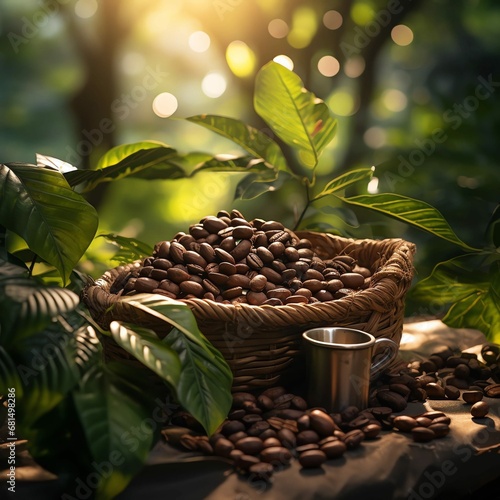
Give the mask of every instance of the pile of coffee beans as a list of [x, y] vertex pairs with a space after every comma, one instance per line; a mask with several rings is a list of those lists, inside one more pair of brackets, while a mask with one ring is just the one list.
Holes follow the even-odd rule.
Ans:
[[299, 238], [279, 222], [257, 219], [248, 222], [238, 210], [222, 211], [215, 216], [207, 216], [198, 223], [190, 226], [188, 234], [181, 232], [176, 234], [173, 240], [157, 242], [152, 256], [145, 259], [138, 275], [130, 278], [121, 292], [126, 295], [138, 293], [156, 293], [175, 299], [200, 298], [225, 303], [247, 303], [253, 305], [272, 305], [323, 302], [341, 298], [369, 286], [372, 272], [367, 268], [359, 266], [353, 257], [346, 255], [339, 255], [324, 261], [315, 253], [309, 240]]
[[[241, 392], [233, 394], [233, 404], [228, 416], [216, 433], [208, 438], [190, 414], [181, 410], [172, 416], [171, 424], [192, 429], [181, 436], [177, 443], [185, 449], [223, 457], [232, 461], [236, 471], [252, 479], [269, 480], [274, 472], [296, 459], [303, 468], [321, 467], [327, 460], [335, 460], [361, 445], [363, 441], [379, 439], [381, 431], [399, 432], [407, 434], [416, 442], [423, 443], [446, 437], [450, 431], [451, 418], [441, 411], [430, 411], [414, 416], [400, 414], [410, 402], [431, 399], [462, 400], [471, 406], [470, 410], [472, 418], [484, 418], [488, 413], [489, 407], [482, 396], [500, 398], [500, 373], [498, 369], [500, 346], [488, 344], [482, 348], [482, 361], [475, 355], [467, 352], [455, 353], [447, 348], [441, 349], [424, 361], [412, 362], [396, 372], [385, 372], [372, 386], [370, 396], [370, 407], [362, 411], [351, 406], [338, 413], [329, 413], [323, 408], [309, 408], [307, 402], [300, 396], [289, 392], [283, 387], [272, 387], [259, 394]], [[460, 387], [453, 385], [458, 379]]]

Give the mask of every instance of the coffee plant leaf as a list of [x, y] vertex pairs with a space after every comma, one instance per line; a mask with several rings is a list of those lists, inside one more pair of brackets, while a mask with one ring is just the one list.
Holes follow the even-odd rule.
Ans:
[[215, 132], [224, 137], [231, 140], [255, 158], [261, 158], [274, 168], [280, 170], [285, 170], [287, 166], [286, 160], [278, 144], [270, 137], [271, 131], [268, 133], [250, 126], [237, 119], [214, 115], [198, 115], [187, 118], [188, 121], [195, 123]]
[[[155, 431], [152, 426], [143, 424], [151, 421], [151, 411], [144, 403], [139, 389], [106, 368], [97, 365], [91, 370], [87, 371], [78, 388], [73, 393], [77, 414], [94, 462], [98, 464], [105, 464], [107, 468], [106, 473], [99, 474], [99, 484], [92, 483], [92, 488], [96, 487], [96, 498], [115, 498], [128, 484], [133, 477], [142, 467], [154, 443]], [[139, 434], [134, 433], [133, 429], [139, 430]]]
[[367, 179], [371, 179], [373, 172], [373, 168], [361, 168], [347, 172], [339, 176], [328, 182], [322, 191], [314, 197], [312, 201], [314, 201], [339, 191], [341, 191], [352, 185]]
[[280, 189], [292, 176], [288, 172], [282, 171], [273, 172], [273, 171], [256, 174], [251, 174], [247, 176], [238, 183], [235, 192], [235, 199], [249, 200], [254, 199], [263, 194]]
[[383, 214], [423, 230], [459, 246], [466, 250], [476, 252], [481, 250], [469, 246], [456, 235], [443, 216], [438, 210], [425, 202], [397, 194], [393, 193], [383, 193], [379, 194], [366, 194], [349, 197], [340, 197], [343, 201], [349, 204], [369, 209]]
[[65, 284], [72, 270], [80, 259], [92, 241], [98, 227], [98, 218], [96, 210], [79, 194], [72, 190], [62, 174], [51, 169], [27, 164], [5, 164], [0, 167], [0, 224], [23, 238], [31, 250], [44, 260], [58, 269]]
[[498, 204], [495, 209], [489, 222], [487, 227], [486, 234], [487, 243], [497, 249], [500, 249], [500, 204]]
[[334, 137], [336, 130], [336, 121], [332, 116], [328, 107], [325, 103], [311, 92], [307, 91], [298, 75], [279, 64], [272, 61], [261, 68], [256, 77], [254, 99], [254, 106], [257, 113], [269, 126], [273, 132], [285, 143], [297, 151], [300, 160], [307, 169], [307, 174], [310, 179], [322, 152]]
[[214, 363], [214, 358], [220, 355], [219, 351], [208, 342], [205, 349], [198, 344], [194, 343], [177, 329], [173, 329], [165, 339], [165, 343], [178, 353], [181, 364], [180, 377], [176, 387], [177, 397], [182, 406], [188, 410], [203, 427], [208, 435], [212, 435], [228, 415], [232, 402], [231, 388], [232, 376], [225, 370], [220, 369], [219, 363]]
[[111, 149], [100, 159], [95, 170], [81, 169], [64, 174], [70, 186], [77, 188], [79, 192], [89, 192], [101, 183], [110, 182], [137, 175], [146, 170], [153, 167], [162, 171], [162, 178], [175, 179], [183, 178], [187, 175], [182, 168], [173, 161], [178, 155], [176, 150], [166, 145], [151, 141], [121, 145]]
[[115, 342], [164, 380], [171, 386], [176, 387], [179, 382], [181, 367], [178, 354], [166, 344], [160, 341], [157, 335], [151, 330], [136, 325], [115, 321], [110, 324], [110, 331]]
[[99, 234], [97, 237], [101, 237], [110, 242], [118, 248], [118, 250], [113, 257], [112, 260], [122, 263], [129, 263], [133, 261], [147, 257], [152, 255], [153, 249], [150, 245], [134, 238], [130, 238], [111, 233]]

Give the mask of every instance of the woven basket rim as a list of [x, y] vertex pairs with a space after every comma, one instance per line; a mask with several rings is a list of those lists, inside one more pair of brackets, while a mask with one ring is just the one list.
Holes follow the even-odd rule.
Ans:
[[[401, 238], [371, 239], [361, 239], [345, 238], [328, 234], [301, 231], [295, 233], [300, 237], [316, 237], [325, 238], [326, 243], [330, 238], [343, 245], [343, 250], [339, 255], [351, 253], [355, 250], [369, 246], [386, 248], [386, 265], [397, 253], [398, 261], [389, 266], [384, 265], [372, 275], [372, 283], [369, 288], [356, 291], [345, 297], [326, 302], [289, 304], [279, 305], [253, 305], [246, 303], [222, 303], [208, 299], [193, 298], [176, 300], [191, 307], [196, 316], [206, 321], [218, 321], [233, 322], [244, 317], [248, 321], [262, 322], [262, 316], [279, 326], [319, 322], [331, 316], [332, 307], [344, 309], [352, 314], [369, 310], [385, 313], [393, 307], [393, 302], [399, 298], [392, 296], [392, 300], [381, 300], [381, 290], [392, 284], [391, 290], [397, 294], [397, 285], [402, 287], [405, 293], [413, 277], [413, 268], [412, 257], [415, 251], [415, 245]], [[141, 266], [140, 260], [105, 271], [103, 275], [85, 288], [82, 294], [84, 302], [91, 308], [107, 309], [126, 297], [109, 292], [115, 280], [121, 275]], [[140, 294], [127, 296], [129, 300]], [[401, 262], [405, 263], [405, 268], [401, 267]]]

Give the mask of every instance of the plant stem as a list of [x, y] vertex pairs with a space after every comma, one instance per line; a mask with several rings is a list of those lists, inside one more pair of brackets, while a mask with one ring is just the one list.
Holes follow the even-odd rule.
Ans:
[[297, 230], [305, 215], [309, 207], [311, 202], [309, 188], [307, 184], [305, 185], [306, 199], [306, 203], [301, 213], [296, 222], [294, 227], [294, 231]]
[[29, 270], [29, 277], [31, 277], [33, 273], [34, 267], [36, 263], [37, 259], [37, 256], [35, 255], [30, 265]]

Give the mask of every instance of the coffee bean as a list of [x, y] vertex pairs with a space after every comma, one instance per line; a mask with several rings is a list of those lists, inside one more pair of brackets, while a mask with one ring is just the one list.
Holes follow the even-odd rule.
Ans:
[[310, 417], [308, 414], [304, 414], [299, 418], [297, 420], [297, 426], [299, 431], [308, 430], [310, 427]]
[[269, 397], [270, 399], [274, 401], [276, 399], [280, 396], [287, 393], [286, 389], [284, 387], [280, 386], [274, 386], [276, 387], [271, 387], [265, 390], [261, 393], [261, 395]]
[[[253, 455], [242, 452], [234, 461], [237, 468], [242, 469], [246, 471], [249, 470], [252, 465], [258, 464], [260, 463], [260, 459]], [[237, 450], [240, 451], [242, 450]]]
[[185, 281], [180, 283], [180, 291], [185, 294], [191, 294], [197, 297], [201, 297], [204, 293], [204, 289], [202, 285], [193, 281]]
[[306, 451], [319, 449], [319, 445], [315, 443], [309, 443], [311, 444], [307, 444], [296, 447], [295, 452], [300, 455], [302, 453]]
[[321, 466], [327, 459], [326, 455], [323, 451], [319, 450], [308, 450], [300, 453], [299, 458], [299, 462], [303, 468], [316, 468]]
[[447, 385], [444, 389], [446, 397], [451, 400], [457, 400], [460, 396], [460, 390], [457, 388], [453, 386]]
[[292, 293], [289, 289], [279, 287], [281, 288], [276, 288], [272, 290], [271, 290], [267, 293], [267, 297], [272, 298], [276, 298], [282, 301], [285, 301]]
[[212, 234], [216, 234], [220, 231], [224, 229], [228, 226], [226, 222], [225, 222], [219, 218], [211, 216], [209, 216], [204, 218], [203, 224], [203, 228], [208, 232]]
[[473, 404], [478, 402], [482, 400], [483, 399], [483, 395], [482, 391], [464, 391], [462, 394], [462, 398], [466, 403]]
[[434, 432], [436, 438], [440, 438], [444, 437], [448, 435], [450, 431], [449, 425], [442, 423], [436, 422], [427, 427]]
[[239, 242], [231, 251], [231, 256], [234, 258], [235, 262], [241, 261], [247, 257], [248, 256], [252, 246], [252, 244], [250, 240], [244, 239]]
[[341, 280], [345, 287], [355, 289], [360, 288], [364, 283], [364, 278], [365, 277], [360, 274], [356, 273], [343, 273], [345, 274], [341, 274], [339, 279]]
[[233, 287], [222, 292], [222, 297], [227, 300], [231, 300], [241, 296], [243, 290], [242, 287]]
[[246, 427], [245, 427], [244, 423], [238, 420], [230, 420], [226, 422], [222, 425], [221, 432], [224, 436], [229, 436], [238, 432], [243, 431], [244, 431]]
[[332, 418], [327, 414], [319, 410], [312, 410], [309, 414], [310, 424], [310, 428], [315, 431], [321, 436], [327, 436], [332, 435], [334, 430], [338, 428], [335, 424]]
[[433, 421], [430, 419], [426, 417], [418, 416], [419, 417], [415, 417], [416, 423], [417, 421], [418, 426], [427, 427], [429, 427], [432, 423]]
[[265, 448], [261, 451], [260, 456], [262, 461], [267, 463], [271, 463], [276, 465], [281, 464], [287, 464], [291, 461], [292, 456], [289, 450], [282, 446], [277, 446], [275, 447], [271, 447]]
[[300, 417], [304, 415], [303, 411], [291, 408], [280, 410], [279, 409], [278, 416], [285, 419], [295, 420], [298, 420]]
[[337, 439], [332, 441], [329, 441], [321, 445], [320, 449], [324, 452], [328, 459], [333, 459], [340, 458], [344, 454], [347, 449], [346, 444], [342, 441]]
[[294, 408], [298, 410], [305, 411], [307, 408], [307, 403], [303, 398], [299, 396], [295, 396], [291, 401], [291, 405], [293, 409]]
[[410, 416], [402, 415], [394, 417], [393, 423], [394, 427], [404, 432], [410, 432], [411, 430], [419, 425], [415, 418]]
[[292, 295], [286, 298], [284, 303], [289, 304], [297, 304], [299, 303], [306, 304], [310, 301], [309, 300], [308, 298], [302, 295]]
[[232, 442], [225, 438], [221, 438], [219, 439], [218, 439], [213, 448], [214, 448], [214, 453], [217, 455], [224, 457], [228, 457], [231, 452], [235, 447], [233, 443]]
[[[278, 438], [281, 442], [284, 447], [289, 448], [293, 448], [296, 446], [297, 442], [296, 437], [294, 433], [288, 429], [283, 429], [279, 430], [278, 431]], [[304, 444], [306, 443], [302, 443], [300, 444]]]
[[482, 418], [486, 416], [489, 412], [489, 404], [484, 401], [479, 401], [475, 403], [471, 406], [470, 412], [472, 416], [473, 417], [478, 418]]
[[135, 290], [139, 293], [148, 293], [152, 292], [153, 289], [157, 289], [159, 286], [159, 282], [151, 278], [145, 277], [140, 277], [136, 279], [135, 284]]
[[364, 440], [365, 436], [362, 430], [357, 429], [349, 432], [345, 434], [345, 436], [343, 440], [346, 445], [348, 449], [353, 449], [358, 447], [361, 443]]
[[286, 393], [278, 396], [274, 399], [275, 408], [278, 409], [285, 409], [290, 407], [292, 399], [293, 400], [295, 396], [295, 395], [290, 393]]
[[430, 399], [445, 399], [445, 391], [443, 387], [436, 383], [430, 383], [425, 386], [425, 390], [427, 394]]
[[375, 439], [380, 434], [381, 430], [381, 426], [380, 424], [370, 423], [361, 429], [365, 435], [366, 440], [367, 439]]
[[309, 429], [310, 430], [305, 430], [298, 433], [296, 437], [297, 445], [300, 445], [312, 443], [318, 443], [320, 439], [318, 433], [313, 430]]
[[[260, 273], [265, 276], [268, 281], [276, 285], [278, 285], [282, 283], [282, 278], [281, 274], [280, 274], [274, 270], [268, 267], [262, 267], [262, 269], [260, 269]], [[253, 255], [255, 254], [250, 254]]]
[[248, 240], [252, 237], [254, 233], [254, 229], [251, 226], [247, 225], [241, 225], [239, 226], [235, 226], [233, 230], [232, 235], [235, 239]]
[[189, 434], [184, 434], [179, 438], [179, 442], [185, 449], [193, 451], [198, 449], [198, 443], [195, 437]]
[[359, 414], [359, 409], [355, 406], [349, 406], [342, 410], [340, 414], [343, 421], [345, 422], [349, 422], [355, 419]]
[[237, 431], [239, 432], [236, 432], [227, 436], [227, 440], [228, 439], [234, 444], [238, 441], [246, 437], [248, 437], [248, 435], [246, 432], [242, 431]]
[[273, 466], [269, 463], [260, 462], [250, 466], [249, 472], [254, 480], [269, 480], [273, 474], [274, 470]]
[[411, 430], [411, 433], [414, 441], [423, 443], [428, 442], [435, 438], [436, 436], [434, 432], [430, 429], [427, 427], [416, 427]]
[[315, 279], [310, 279], [308, 280], [307, 280], [302, 283], [302, 287], [308, 289], [314, 294], [318, 292], [323, 289], [323, 285], [321, 280]]
[[258, 438], [249, 436], [239, 440], [235, 444], [235, 448], [239, 449], [245, 453], [243, 454], [252, 455], [256, 455], [263, 450], [263, 442]]
[[500, 398], [500, 383], [496, 383], [498, 384], [492, 384], [487, 386], [484, 390], [484, 392], [487, 397], [494, 398]]
[[407, 406], [407, 402], [404, 397], [397, 393], [389, 390], [377, 393], [377, 398], [382, 404], [387, 406], [391, 408], [395, 412], [399, 412], [404, 410]]

